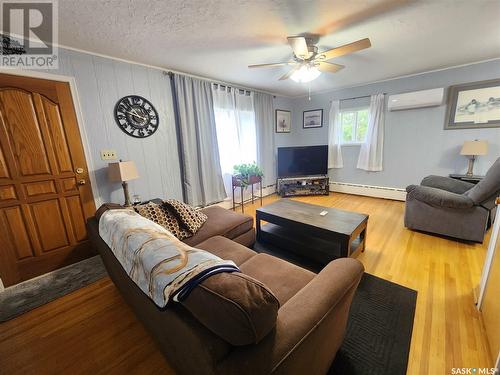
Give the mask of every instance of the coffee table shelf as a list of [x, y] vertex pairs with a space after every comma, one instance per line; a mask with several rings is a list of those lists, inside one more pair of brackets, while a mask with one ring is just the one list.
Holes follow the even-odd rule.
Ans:
[[329, 195], [329, 178], [326, 176], [312, 176], [310, 177], [280, 178], [278, 179], [277, 186], [278, 194], [282, 197], [300, 196], [301, 195], [305, 196], [310, 195]]
[[[273, 245], [308, 258], [316, 262], [326, 263], [336, 258], [352, 256], [365, 250], [368, 215], [331, 208], [308, 204], [287, 199], [283, 199], [258, 209], [256, 214], [257, 240], [262, 243], [269, 243]], [[325, 217], [318, 214], [323, 211], [329, 211]], [[262, 220], [267, 223], [262, 225]]]

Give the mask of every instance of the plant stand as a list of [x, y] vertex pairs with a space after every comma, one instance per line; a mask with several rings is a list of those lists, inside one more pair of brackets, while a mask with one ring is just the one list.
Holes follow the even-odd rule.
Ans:
[[[242, 213], [244, 213], [244, 195], [245, 185], [242, 181], [242, 176], [232, 176], [232, 195], [233, 211], [235, 211], [237, 207], [241, 206]], [[248, 184], [251, 188], [251, 197], [250, 199], [253, 205], [255, 199], [260, 199], [260, 205], [262, 206], [263, 199], [262, 192], [262, 177], [258, 176], [250, 176], [249, 179]], [[235, 195], [235, 191], [238, 187], [240, 190], [240, 202], [236, 202]], [[254, 185], [259, 183], [259, 190], [260, 192], [258, 196], [254, 194]]]

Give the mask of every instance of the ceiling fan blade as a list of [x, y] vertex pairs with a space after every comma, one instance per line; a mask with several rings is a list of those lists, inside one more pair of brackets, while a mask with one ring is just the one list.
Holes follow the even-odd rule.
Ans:
[[309, 51], [306, 40], [304, 37], [300, 36], [295, 36], [291, 37], [287, 37], [288, 42], [291, 47], [292, 48], [295, 55], [296, 56], [300, 58], [305, 59], [309, 57]]
[[366, 38], [365, 39], [359, 40], [355, 42], [351, 43], [335, 48], [319, 53], [320, 56], [325, 56], [324, 60], [328, 60], [337, 57], [352, 53], [364, 49], [369, 48], [371, 45], [370, 39]]
[[322, 72], [336, 73], [337, 72], [345, 67], [345, 66], [337, 64], [326, 62], [322, 61], [324, 62], [319, 62], [318, 69]]
[[291, 77], [291, 76], [294, 72], [300, 68], [300, 65], [297, 65], [291, 69], [285, 74], [279, 78], [280, 81], [285, 80]]
[[268, 67], [272, 67], [289, 65], [291, 63], [287, 62], [282, 62], [280, 63], [271, 63], [257, 64], [249, 65], [248, 68], [253, 68]]

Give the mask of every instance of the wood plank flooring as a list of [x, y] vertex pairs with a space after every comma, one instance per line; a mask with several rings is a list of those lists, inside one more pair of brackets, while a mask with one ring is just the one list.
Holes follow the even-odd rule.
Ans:
[[[367, 249], [357, 258], [364, 263], [367, 272], [419, 291], [408, 369], [408, 374], [450, 374], [453, 367], [492, 367], [493, 361], [490, 357], [483, 324], [474, 306], [473, 289], [478, 284], [489, 237], [489, 233], [484, 244], [469, 244], [407, 230], [403, 225], [404, 202], [334, 193], [329, 196], [296, 198], [301, 201], [369, 214]], [[50, 374], [54, 373], [91, 374], [108, 373], [173, 374], [157, 347], [127, 306], [110, 280], [106, 278], [91, 285], [0, 325], [0, 374]], [[245, 206], [245, 212], [254, 215], [258, 204]], [[272, 202], [277, 196], [265, 197], [264, 204]]]

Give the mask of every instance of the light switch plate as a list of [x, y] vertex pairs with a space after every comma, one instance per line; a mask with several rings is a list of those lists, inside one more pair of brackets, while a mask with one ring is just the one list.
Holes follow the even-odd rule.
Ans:
[[115, 160], [117, 159], [116, 150], [110, 149], [105, 149], [100, 151], [101, 159], [102, 160]]

